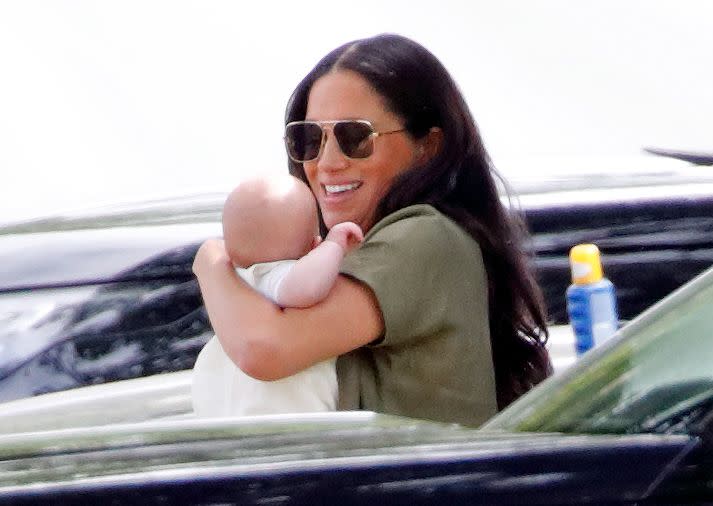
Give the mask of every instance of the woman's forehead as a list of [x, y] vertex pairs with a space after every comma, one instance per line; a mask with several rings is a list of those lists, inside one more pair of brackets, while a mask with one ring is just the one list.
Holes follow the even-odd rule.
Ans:
[[344, 70], [340, 70], [326, 74], [318, 79], [312, 87], [308, 99], [306, 119], [311, 120], [356, 119], [366, 119], [376, 123], [389, 118], [392, 114], [387, 109], [385, 99], [370, 85], [368, 81], [356, 72]]

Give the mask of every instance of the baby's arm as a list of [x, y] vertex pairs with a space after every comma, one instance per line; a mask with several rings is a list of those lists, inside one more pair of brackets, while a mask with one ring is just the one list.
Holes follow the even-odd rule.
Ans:
[[307, 307], [312, 306], [326, 297], [333, 285], [339, 273], [339, 268], [344, 256], [363, 241], [363, 235], [359, 226], [350, 222], [343, 222], [332, 227], [324, 241], [303, 257], [297, 261], [279, 285], [276, 302], [282, 307]]

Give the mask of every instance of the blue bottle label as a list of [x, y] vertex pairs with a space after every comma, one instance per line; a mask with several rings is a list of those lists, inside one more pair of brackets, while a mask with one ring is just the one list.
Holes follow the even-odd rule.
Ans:
[[605, 291], [593, 293], [590, 300], [592, 319], [592, 336], [593, 346], [598, 346], [607, 340], [616, 332], [618, 324], [616, 312], [613, 302], [613, 295]]
[[614, 288], [610, 280], [604, 279], [598, 282], [586, 285], [571, 285], [567, 291], [567, 307], [571, 325], [575, 335], [577, 352], [579, 355], [607, 340], [618, 330], [618, 320]]

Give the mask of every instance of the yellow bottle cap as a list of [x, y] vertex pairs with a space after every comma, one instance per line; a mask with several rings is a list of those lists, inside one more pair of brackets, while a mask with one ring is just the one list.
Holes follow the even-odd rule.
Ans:
[[600, 281], [603, 277], [599, 248], [593, 244], [580, 244], [571, 248], [569, 257], [572, 277], [572, 282], [579, 285], [593, 283]]

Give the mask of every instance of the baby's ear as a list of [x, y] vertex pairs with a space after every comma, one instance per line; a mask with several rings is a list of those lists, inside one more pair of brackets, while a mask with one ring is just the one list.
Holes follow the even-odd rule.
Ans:
[[322, 241], [322, 237], [319, 235], [315, 235], [313, 238], [311, 250], [315, 248], [320, 245]]

